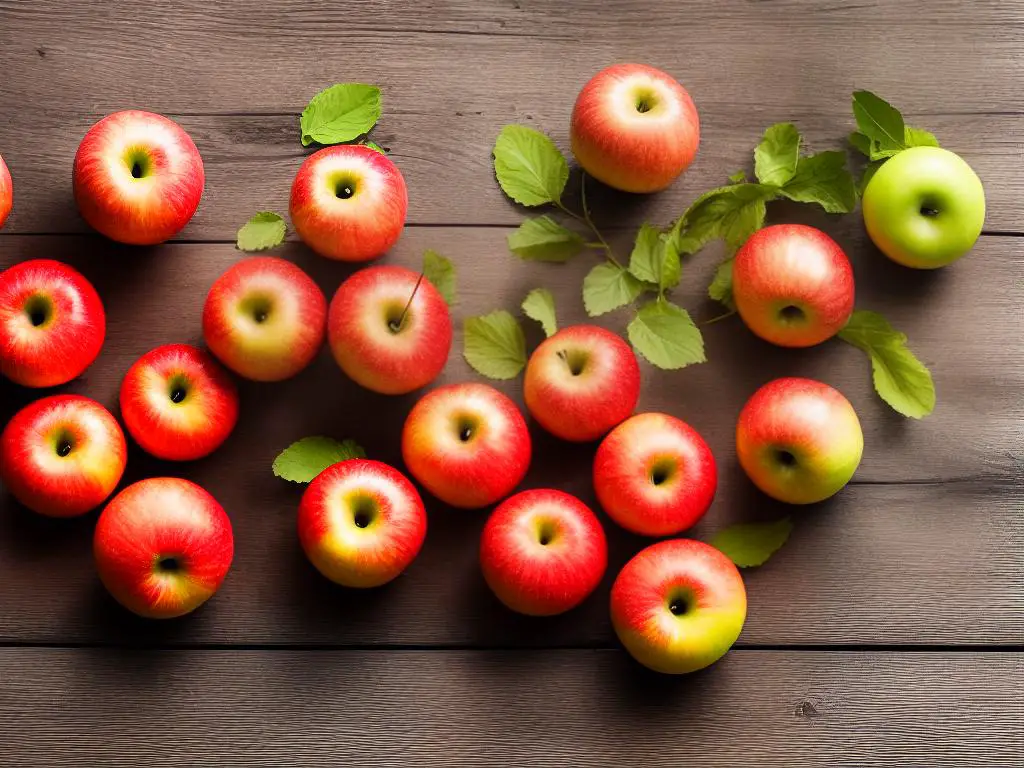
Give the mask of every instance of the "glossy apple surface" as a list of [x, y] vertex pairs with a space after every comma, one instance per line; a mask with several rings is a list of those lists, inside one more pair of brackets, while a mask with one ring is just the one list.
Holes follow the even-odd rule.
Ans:
[[291, 190], [290, 213], [293, 224], [302, 240], [317, 253], [328, 258], [350, 262], [368, 261], [382, 255], [397, 242], [404, 226], [408, 204], [406, 185], [402, 174], [392, 161], [383, 154], [362, 145], [337, 145], [322, 149], [307, 158], [298, 171]]
[[601, 71], [586, 84], [578, 96], [573, 110], [570, 127], [571, 148], [575, 158], [588, 174], [610, 186], [627, 192], [648, 193], [666, 188], [691, 164], [697, 152], [700, 134], [698, 112], [687, 90], [668, 74], [652, 67], [638, 64], [616, 64]]
[[485, 526], [481, 538], [480, 561], [485, 580], [498, 599], [512, 610], [528, 615], [547, 616], [563, 613], [580, 604], [599, 584], [607, 566], [607, 545], [603, 529], [594, 513], [576, 497], [554, 489], [535, 489], [521, 492], [502, 502], [492, 513]]
[[182, 344], [169, 344], [151, 350], [134, 363], [125, 376], [120, 393], [121, 415], [131, 436], [145, 451], [158, 458], [179, 461], [193, 460], [209, 455], [224, 442], [233, 430], [238, 419], [239, 401], [236, 386], [225, 370], [218, 365], [210, 355], [195, 347]]
[[404, 394], [425, 386], [434, 380], [446, 365], [452, 342], [452, 323], [447, 303], [435, 287], [426, 279], [419, 281], [419, 274], [401, 266], [373, 266], [358, 271], [342, 283], [331, 301], [328, 320], [328, 339], [334, 358], [345, 373], [360, 385], [383, 394]]
[[13, 207], [13, 182], [8, 168], [2, 156], [0, 156], [0, 229], [3, 226]]
[[5, 486], [23, 505], [40, 514], [53, 517], [71, 517], [81, 515], [100, 505], [109, 497], [122, 477], [126, 463], [126, 442], [120, 427], [108, 410], [94, 400], [79, 395], [55, 395], [35, 401], [16, 413], [0, 435], [0, 478]]
[[601, 507], [616, 523], [635, 533], [650, 536], [666, 536], [676, 534], [692, 526], [703, 516], [713, 501], [717, 487], [717, 466], [710, 449], [698, 432], [684, 422], [667, 414], [645, 413], [634, 416], [612, 430], [599, 446], [594, 463], [594, 486]]
[[213, 596], [226, 576], [233, 558], [233, 536], [230, 520], [215, 498], [198, 485], [183, 479], [165, 477], [141, 480], [127, 487], [114, 497], [99, 516], [94, 535], [94, 555], [100, 579], [114, 598], [130, 611], [147, 618], [174, 618], [193, 611]]
[[203, 337], [211, 352], [225, 365], [239, 375], [252, 380], [268, 382], [285, 380], [297, 374], [311, 363], [323, 342], [326, 327], [327, 305], [323, 293], [308, 275], [296, 265], [276, 257], [252, 257], [236, 263], [216, 280], [208, 293], [203, 312]]
[[642, 550], [625, 565], [614, 582], [611, 593], [611, 619], [617, 635], [628, 652], [640, 663], [657, 672], [671, 674], [685, 674], [707, 667], [725, 655], [740, 635], [746, 616], [747, 601], [743, 580], [735, 565], [717, 549], [696, 540], [675, 539], [656, 543]]
[[855, 288], [853, 271], [847, 256], [834, 240], [818, 229], [800, 224], [781, 224], [766, 227], [754, 233], [737, 252], [733, 266], [733, 296], [738, 311], [745, 324], [758, 336], [774, 344], [789, 347], [808, 347], [832, 338], [847, 323], [854, 307]]
[[839, 391], [821, 382], [800, 378], [782, 378], [767, 383], [754, 393], [740, 412], [736, 433], [737, 452], [740, 463], [752, 481], [766, 494], [781, 501], [793, 504], [806, 504], [821, 501], [835, 494], [849, 482], [858, 466], [863, 452], [863, 435], [858, 418], [851, 404]]
[[298, 514], [298, 533], [301, 544], [308, 558], [325, 577], [343, 586], [365, 588], [380, 586], [394, 579], [408, 567], [420, 550], [426, 536], [427, 518], [421, 498], [412, 483], [396, 469], [377, 461], [354, 459], [335, 464], [315, 477], [303, 495]]
[[74, 161], [73, 178], [74, 195], [82, 216], [91, 227], [113, 240], [128, 244], [151, 245], [166, 241], [183, 229], [197, 209], [204, 187], [204, 170], [201, 157], [191, 137], [175, 122], [161, 115], [139, 110], [115, 112], [102, 119], [89, 129], [78, 148]]
[[915, 147], [900, 152], [885, 162], [872, 177], [863, 194], [862, 208], [865, 225], [873, 242], [890, 259], [905, 266], [923, 269], [932, 269], [950, 264], [969, 252], [982, 232], [985, 216], [985, 195], [981, 181], [968, 164], [956, 154], [938, 147]]
[[402, 455], [409, 472], [433, 495], [452, 506], [463, 508], [480, 508], [494, 503], [511, 493], [527, 473], [531, 456], [531, 439], [523, 416], [513, 401], [491, 386], [474, 382], [442, 386], [428, 393], [417, 402], [406, 419], [402, 436]]
[[543, 428], [562, 439], [580, 442], [597, 440], [632, 414], [640, 395], [640, 370], [633, 350], [621, 337], [600, 327], [589, 325], [578, 325], [565, 328], [544, 341], [533, 353], [527, 365], [524, 382], [524, 398], [528, 410]]
[[104, 307], [93, 285], [78, 271], [58, 261], [40, 259], [21, 263], [0, 272], [0, 372], [15, 383], [31, 387], [52, 387], [66, 383], [82, 374], [97, 357], [104, 342], [106, 327]]

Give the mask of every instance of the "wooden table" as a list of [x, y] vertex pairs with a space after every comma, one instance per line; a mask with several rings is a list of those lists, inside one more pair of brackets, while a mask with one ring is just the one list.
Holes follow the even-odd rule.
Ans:
[[[709, 363], [670, 374], [645, 367], [641, 408], [670, 411], [706, 435], [722, 466], [719, 498], [694, 535], [705, 536], [729, 522], [777, 516], [782, 509], [754, 492], [736, 464], [731, 436], [739, 407], [758, 385], [784, 373], [822, 378], [843, 390], [861, 414], [867, 450], [855, 480], [833, 500], [798, 512], [792, 540], [765, 567], [747, 574], [750, 616], [736, 649], [710, 670], [680, 679], [649, 675], [618, 650], [607, 616], [608, 586], [620, 566], [645, 543], [608, 524], [611, 566], [597, 595], [568, 615], [548, 620], [519, 618], [497, 605], [479, 575], [476, 547], [485, 514], [454, 511], [431, 501], [426, 548], [404, 577], [384, 589], [360, 594], [331, 586], [302, 558], [293, 527], [300, 489], [271, 475], [272, 457], [293, 439], [317, 432], [358, 439], [374, 457], [398, 463], [398, 429], [415, 397], [377, 397], [346, 380], [326, 352], [301, 376], [280, 386], [242, 383], [243, 419], [226, 445], [207, 461], [171, 466], [131, 450], [125, 483], [154, 474], [182, 475], [205, 485], [227, 508], [236, 530], [236, 562], [220, 594], [190, 618], [153, 624], [128, 616], [102, 591], [91, 562], [92, 515], [76, 521], [44, 521], [0, 496], [0, 763], [4, 766], [662, 766], [1019, 766], [1024, 764], [1024, 255], [1024, 2], [752, 2], [469, 0], [326, 2], [319, 0], [133, 2], [0, 0], [0, 149], [15, 178], [15, 211], [0, 236], [0, 268], [37, 256], [67, 260], [93, 280], [107, 305], [109, 338], [95, 366], [61, 391], [85, 393], [114, 408], [120, 377], [139, 355], [160, 343], [200, 341], [200, 306], [213, 279], [238, 258], [233, 233], [257, 209], [286, 210], [291, 179], [307, 151], [299, 143], [298, 114], [314, 92], [335, 81], [364, 81], [384, 88], [384, 115], [373, 137], [391, 150], [410, 190], [409, 227], [387, 262], [415, 265], [426, 247], [453, 258], [462, 276], [456, 319], [517, 303], [532, 286], [552, 287], [564, 320], [585, 319], [577, 289], [592, 259], [561, 266], [523, 264], [506, 251], [505, 236], [523, 217], [493, 182], [490, 151], [501, 125], [519, 121], [546, 130], [565, 151], [572, 100], [587, 77], [614, 60], [641, 60], [669, 70], [691, 90], [702, 115], [702, 147], [693, 169], [667, 192], [648, 199], [599, 196], [596, 215], [624, 247], [640, 221], [669, 222], [698, 194], [743, 166], [767, 124], [794, 119], [814, 150], [840, 147], [853, 124], [848, 100], [855, 87], [877, 91], [970, 162], [985, 182], [989, 210], [985, 233], [968, 259], [935, 274], [898, 269], [869, 245], [858, 214], [838, 218], [775, 202], [770, 219], [815, 223], [836, 237], [855, 261], [859, 307], [884, 310], [934, 372], [939, 401], [935, 415], [918, 423], [896, 416], [873, 395], [866, 359], [844, 344], [786, 352], [758, 341], [735, 319], [705, 328]], [[72, 204], [70, 173], [74, 149], [91, 122], [127, 106], [166, 113], [190, 131], [204, 156], [208, 184], [198, 214], [175, 242], [157, 248], [124, 248], [89, 233]], [[588, 475], [594, 447], [565, 445], [534, 430], [537, 458], [525, 486], [557, 485], [594, 503]], [[701, 318], [716, 313], [703, 291], [722, 252], [716, 245], [686, 264], [679, 299]], [[329, 295], [350, 271], [290, 241], [280, 253], [308, 270]], [[40, 393], [0, 384], [3, 420]], [[475, 376], [456, 352], [442, 380]], [[628, 315], [606, 318], [621, 330]]]

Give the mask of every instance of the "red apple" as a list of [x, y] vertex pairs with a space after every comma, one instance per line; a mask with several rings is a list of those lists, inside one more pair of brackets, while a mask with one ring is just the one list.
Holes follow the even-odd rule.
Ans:
[[655, 671], [670, 674], [690, 673], [708, 666], [723, 657], [740, 635], [745, 620], [747, 603], [743, 580], [735, 565], [717, 549], [696, 540], [676, 539], [656, 543], [642, 550], [625, 565], [614, 582], [611, 593], [611, 619], [617, 635], [629, 653], [640, 663]]
[[254, 257], [236, 263], [216, 280], [208, 293], [203, 312], [203, 331], [206, 344], [217, 358], [234, 372], [248, 379], [267, 382], [285, 380], [297, 374], [312, 362], [324, 340], [327, 311], [326, 300], [322, 292], [309, 276], [293, 263], [275, 257]]
[[404, 179], [400, 171], [388, 157], [368, 147], [359, 145], [337, 145], [321, 149], [307, 158], [298, 171], [291, 190], [290, 213], [293, 224], [301, 239], [317, 253], [328, 258], [351, 262], [364, 262], [380, 256], [396, 243], [403, 229], [407, 210], [407, 193]]
[[792, 504], [806, 504], [821, 501], [835, 494], [849, 482], [860, 462], [863, 450], [863, 435], [858, 418], [851, 404], [839, 391], [821, 382], [800, 378], [780, 378], [765, 384], [746, 403], [740, 414], [736, 432], [737, 453], [740, 463], [754, 484], [771, 497]]
[[577, 98], [571, 118], [570, 133], [572, 151], [577, 161], [588, 174], [610, 186], [627, 192], [648, 193], [666, 188], [691, 164], [697, 152], [700, 132], [697, 110], [687, 90], [668, 74], [652, 67], [638, 64], [616, 64], [603, 69], [585, 85]]
[[0, 373], [16, 383], [31, 387], [49, 387], [61, 385], [79, 376], [97, 357], [103, 344], [106, 329], [104, 308], [96, 291], [89, 281], [75, 269], [58, 261], [39, 259], [16, 264], [0, 274]]
[[528, 410], [543, 428], [562, 439], [581, 442], [596, 440], [632, 414], [640, 395], [640, 369], [631, 347], [617, 335], [600, 327], [589, 325], [579, 325], [563, 329], [544, 341], [532, 354], [526, 369], [524, 385], [524, 398]]
[[448, 306], [438, 290], [426, 279], [420, 280], [418, 274], [400, 266], [375, 266], [358, 271], [342, 283], [331, 302], [328, 323], [328, 339], [334, 358], [345, 373], [362, 386], [383, 394], [404, 394], [425, 386], [438, 376], [446, 364], [452, 341], [452, 325]]
[[101, 581], [116, 600], [129, 610], [146, 618], [174, 618], [191, 612], [208, 600], [218, 590], [228, 571], [233, 557], [233, 536], [230, 520], [219, 503], [203, 488], [184, 479], [164, 477], [141, 480], [127, 487], [114, 497], [99, 516], [94, 535], [94, 555]]
[[55, 395], [33, 402], [15, 414], [0, 436], [0, 480], [23, 505], [36, 512], [51, 517], [71, 517], [81, 515], [98, 506], [109, 497], [122, 477], [126, 463], [126, 444], [121, 428], [108, 410], [92, 399], [75, 395]]
[[532, 616], [548, 616], [562, 613], [580, 604], [599, 584], [607, 566], [607, 545], [604, 532], [595, 514], [577, 498], [559, 490], [539, 489], [520, 492], [499, 505], [487, 521], [481, 539], [480, 560], [484, 578], [499, 600], [512, 610]]
[[627, 530], [643, 535], [660, 537], [677, 534], [691, 527], [703, 516], [713, 501], [717, 486], [717, 468], [711, 450], [697, 431], [679, 419], [660, 413], [644, 413], [632, 417], [614, 429], [600, 444], [594, 462], [594, 487], [601, 506], [612, 519]]
[[73, 176], [74, 195], [82, 216], [90, 226], [113, 240], [128, 244], [149, 245], [160, 243], [174, 236], [189, 222], [198, 207], [204, 186], [204, 171], [201, 157], [191, 137], [175, 122], [161, 115], [139, 110], [115, 112], [102, 119], [89, 129], [78, 148], [74, 161]]
[[211, 453], [227, 439], [237, 422], [239, 407], [237, 388], [227, 373], [206, 353], [195, 347], [182, 344], [169, 344], [158, 347], [144, 355], [131, 366], [122, 383], [120, 394], [121, 415], [130, 434], [143, 450], [161, 459], [183, 461], [201, 458]]
[[1, 155], [0, 158], [0, 227], [1, 229], [12, 209], [13, 203], [13, 185], [10, 173], [6, 164]]
[[780, 224], [763, 228], [750, 237], [737, 253], [733, 267], [733, 295], [738, 312], [745, 323], [756, 335], [772, 343], [787, 347], [809, 347], [831, 338], [847, 323], [854, 307], [854, 277], [849, 260], [837, 243], [820, 230], [800, 224]]
[[298, 533], [301, 544], [308, 558], [325, 577], [343, 586], [363, 588], [380, 586], [394, 579], [408, 567], [420, 550], [426, 535], [427, 517], [420, 495], [410, 481], [394, 468], [378, 461], [355, 459], [337, 463], [317, 475], [308, 486], [301, 500], [298, 516]]
[[510, 493], [524, 478], [531, 460], [531, 441], [527, 427], [521, 413], [513, 401], [493, 387], [479, 383], [463, 383], [440, 387], [422, 397], [407, 416], [402, 435], [402, 452], [405, 464], [412, 475], [436, 497], [453, 506], [463, 508], [478, 508], [493, 504]]

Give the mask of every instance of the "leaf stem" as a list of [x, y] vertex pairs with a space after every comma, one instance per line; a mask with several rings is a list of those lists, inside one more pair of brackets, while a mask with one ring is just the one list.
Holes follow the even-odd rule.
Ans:
[[562, 212], [588, 227], [597, 241], [586, 243], [587, 247], [603, 250], [608, 260], [620, 269], [624, 268], [615, 256], [610, 245], [593, 222], [587, 201], [586, 190], [587, 173], [583, 173], [581, 179], [581, 198], [582, 216], [567, 208], [559, 199], [555, 204]]
[[410, 296], [397, 322], [393, 324], [389, 323], [389, 327], [396, 333], [402, 329], [409, 310], [424, 278], [425, 272], [421, 271]]
[[738, 313], [734, 310], [730, 310], [730, 311], [701, 322], [699, 325], [704, 326], [710, 325], [733, 316]]

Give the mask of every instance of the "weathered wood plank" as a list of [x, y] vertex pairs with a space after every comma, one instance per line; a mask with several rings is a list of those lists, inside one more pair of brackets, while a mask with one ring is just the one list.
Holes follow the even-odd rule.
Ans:
[[[692, 170], [669, 191], [645, 200], [610, 196], [601, 217], [610, 224], [669, 221], [691, 200], [749, 161], [751, 150], [767, 124], [796, 119], [815, 149], [842, 146], [852, 123], [848, 94], [858, 86], [884, 94], [974, 165], [988, 188], [990, 231], [1019, 231], [1024, 209], [1023, 98], [1017, 84], [1024, 76], [1020, 3], [975, 3], [967, 15], [954, 2], [930, 3], [911, 14], [899, 4], [715, 3], [616, 3], [444, 2], [430, 7], [383, 1], [340, 10], [330, 3], [271, 2], [252, 14], [239, 7], [192, 0], [183, 4], [68, 3], [50, 7], [16, 2], [0, 4], [0, 45], [6, 57], [0, 104], [14, 105], [0, 125], [0, 147], [15, 177], [18, 198], [6, 232], [82, 231], [84, 225], [72, 211], [68, 179], [74, 150], [90, 123], [109, 111], [134, 106], [169, 113], [192, 132], [205, 156], [209, 176], [206, 199], [181, 239], [227, 239], [255, 209], [286, 206], [288, 189], [304, 152], [298, 142], [297, 116], [312, 93], [335, 80], [366, 80], [385, 89], [385, 114], [377, 132], [407, 176], [411, 194], [410, 222], [509, 225], [520, 217], [493, 182], [489, 154], [501, 125], [520, 120], [547, 130], [564, 150], [572, 101], [585, 79], [613, 60], [640, 59], [670, 70], [689, 87], [702, 113], [703, 147]], [[159, 33], [167, 41], [155, 57], [151, 36]]]
[[656, 678], [612, 651], [470, 652], [404, 652], [188, 651], [136, 652], [81, 650], [7, 649], [0, 652], [0, 715], [5, 725], [0, 762], [27, 768], [115, 767], [155, 763], [169, 768], [213, 762], [220, 766], [452, 766], [614, 766], [731, 768], [755, 762], [767, 768], [862, 766], [866, 768], [1003, 768], [1024, 763], [1024, 714], [1019, 695], [1024, 679], [1019, 655], [999, 653], [814, 653], [735, 651], [712, 669], [686, 678]]
[[[853, 349], [837, 343], [801, 352], [778, 350], [756, 340], [734, 319], [706, 328], [709, 363], [671, 374], [644, 367], [643, 410], [666, 410], [692, 422], [708, 439], [723, 469], [719, 499], [696, 533], [706, 534], [727, 522], [784, 513], [754, 492], [733, 459], [733, 422], [744, 400], [760, 383], [779, 375], [809, 375], [827, 380], [847, 393], [862, 417], [868, 449], [854, 484], [832, 502], [802, 512], [794, 540], [766, 568], [750, 575], [751, 611], [744, 643], [1014, 643], [1024, 634], [1024, 593], [1018, 580], [1023, 564], [1024, 362], [1015, 353], [1024, 325], [1016, 290], [1024, 267], [1012, 238], [983, 238], [977, 252], [947, 271], [927, 274], [898, 269], [867, 246], [860, 230], [848, 224], [831, 229], [855, 259], [862, 306], [881, 309], [912, 338], [913, 347], [935, 370], [940, 406], [925, 422], [908, 422], [888, 411], [871, 392], [867, 362]], [[235, 435], [210, 459], [186, 466], [155, 462], [132, 450], [128, 479], [150, 474], [182, 474], [207, 486], [232, 514], [238, 540], [236, 566], [221, 595], [194, 618], [170, 625], [133, 622], [105, 597], [92, 572], [89, 538], [93, 518], [63, 524], [40, 521], [0, 496], [0, 639], [35, 641], [100, 641], [357, 644], [608, 644], [612, 639], [606, 616], [607, 585], [619, 566], [644, 543], [608, 525], [613, 565], [602, 591], [577, 612], [546, 623], [519, 619], [502, 610], [487, 593], [476, 567], [476, 541], [486, 513], [455, 512], [430, 501], [431, 526], [425, 550], [406, 577], [379, 593], [354, 595], [328, 586], [303, 560], [293, 532], [299, 489], [273, 477], [268, 467], [276, 451], [306, 433], [356, 437], [379, 459], [399, 463], [398, 434], [414, 396], [393, 399], [369, 394], [346, 380], [325, 352], [311, 370], [282, 385], [242, 384], [243, 418]], [[96, 366], [67, 389], [88, 394], [114, 408], [121, 375], [136, 357], [159, 343], [200, 340], [199, 312], [209, 284], [238, 254], [228, 245], [178, 245], [140, 251], [112, 246], [95, 237], [0, 237], [0, 266], [33, 256], [67, 258], [94, 280], [110, 313], [108, 342]], [[461, 267], [462, 284], [456, 319], [499, 306], [514, 308], [528, 289], [544, 283], [557, 295], [563, 323], [583, 320], [577, 289], [592, 260], [585, 256], [566, 267], [527, 265], [504, 253], [504, 229], [419, 228], [408, 231], [389, 261], [414, 265], [425, 247], [441, 248]], [[538, 454], [527, 486], [556, 484], [593, 502], [588, 473], [593, 446], [568, 446], [534, 431]], [[282, 253], [305, 266], [329, 295], [348, 270], [290, 243]], [[682, 300], [703, 317], [716, 311], [698, 298], [714, 264], [713, 253], [688, 264]], [[3, 384], [0, 388], [2, 418], [38, 394]], [[458, 343], [443, 380], [471, 377]], [[621, 331], [627, 318], [621, 313], [607, 321]], [[502, 386], [518, 398], [517, 383]]]

